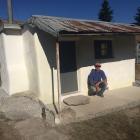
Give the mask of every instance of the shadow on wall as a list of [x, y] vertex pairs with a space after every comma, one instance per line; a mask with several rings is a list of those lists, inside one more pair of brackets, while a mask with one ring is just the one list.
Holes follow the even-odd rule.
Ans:
[[5, 36], [1, 34], [0, 39], [0, 86], [2, 87], [5, 92], [9, 94], [10, 90], [10, 81], [8, 72], [8, 68], [7, 63], [6, 54], [5, 47], [3, 46], [5, 46], [4, 42], [4, 38]]
[[96, 62], [103, 63], [107, 63], [126, 60], [133, 59], [135, 59], [135, 40], [134, 36], [118, 35], [114, 35], [112, 41], [112, 58], [102, 59], [96, 59], [95, 57], [94, 40], [105, 40], [104, 38], [108, 38], [106, 40], [110, 40], [109, 37], [104, 36], [92, 37], [81, 37], [79, 41], [77, 43], [77, 49], [76, 47], [77, 53], [77, 69], [84, 67], [93, 66]]
[[136, 80], [140, 80], [140, 64], [136, 64], [135, 69], [136, 67], [136, 73], [135, 78]]

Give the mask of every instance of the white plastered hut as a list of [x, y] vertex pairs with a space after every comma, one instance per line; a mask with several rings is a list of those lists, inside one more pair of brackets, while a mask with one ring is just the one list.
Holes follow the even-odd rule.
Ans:
[[88, 95], [87, 77], [96, 62], [100, 62], [102, 64], [102, 68], [106, 73], [108, 80], [109, 90], [131, 86], [134, 81], [135, 83], [135, 49], [136, 45], [135, 40], [135, 35], [140, 33], [140, 27], [132, 25], [126, 24], [102, 22], [89, 20], [84, 20], [44, 16], [33, 16], [20, 28], [12, 29], [4, 28], [0, 36], [0, 54], [2, 88], [9, 94], [19, 93], [29, 91], [33, 92], [38, 97], [45, 103], [50, 104], [54, 102], [61, 102], [65, 97], [79, 95]]

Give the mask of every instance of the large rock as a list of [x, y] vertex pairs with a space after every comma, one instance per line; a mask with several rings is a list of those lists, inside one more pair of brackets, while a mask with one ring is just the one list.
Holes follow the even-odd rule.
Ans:
[[47, 131], [48, 126], [47, 125], [42, 119], [36, 118], [31, 118], [21, 121], [16, 122], [14, 128], [18, 130], [21, 136], [25, 136], [27, 137], [32, 136], [39, 135], [43, 133], [46, 133]]
[[38, 100], [30, 97], [24, 96], [10, 96], [12, 97], [8, 97], [0, 107], [0, 114], [2, 114], [6, 119], [15, 120], [22, 120], [34, 117], [35, 118], [41, 118], [42, 120], [42, 116], [44, 120], [50, 124], [54, 124], [54, 114], [45, 107], [45, 105]]
[[70, 106], [75, 106], [82, 105], [89, 104], [90, 100], [89, 97], [81, 95], [77, 95], [79, 96], [72, 96], [67, 98], [63, 100], [64, 103]]

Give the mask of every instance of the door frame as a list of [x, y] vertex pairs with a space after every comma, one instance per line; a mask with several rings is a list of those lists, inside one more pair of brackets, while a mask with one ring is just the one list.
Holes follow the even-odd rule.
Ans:
[[140, 62], [138, 61], [140, 58], [138, 57], [140, 54], [139, 55], [140, 47], [140, 42], [137, 42], [136, 47], [136, 64], [140, 64]]

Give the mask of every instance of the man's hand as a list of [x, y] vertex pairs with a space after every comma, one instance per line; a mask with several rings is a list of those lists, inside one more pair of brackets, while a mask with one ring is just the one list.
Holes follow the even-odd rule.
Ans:
[[97, 87], [99, 87], [99, 84], [102, 82], [99, 82], [94, 85]]
[[100, 92], [99, 91], [99, 84], [102, 82], [99, 82], [95, 84], [96, 89], [96, 93]]

